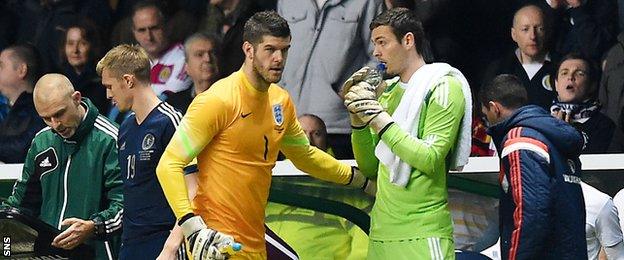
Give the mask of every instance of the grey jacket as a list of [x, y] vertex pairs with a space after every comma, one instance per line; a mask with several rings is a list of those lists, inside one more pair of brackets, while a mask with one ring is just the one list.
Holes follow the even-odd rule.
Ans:
[[314, 114], [324, 119], [329, 134], [347, 134], [351, 131], [347, 111], [337, 93], [343, 82], [353, 73], [365, 65], [374, 65], [376, 59], [372, 56], [373, 46], [370, 40], [370, 33], [369, 25], [374, 17], [382, 11], [383, 0], [327, 0], [322, 7], [318, 8], [315, 0], [279, 0], [277, 7], [278, 13], [288, 21], [292, 35], [291, 47], [280, 85], [288, 90], [294, 101], [299, 115], [306, 113]]

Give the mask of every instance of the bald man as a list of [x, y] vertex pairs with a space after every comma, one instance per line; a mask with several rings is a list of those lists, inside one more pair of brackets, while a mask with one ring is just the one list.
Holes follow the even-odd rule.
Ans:
[[6, 203], [59, 229], [61, 233], [52, 241], [52, 246], [68, 250], [83, 244], [91, 251], [90, 259], [110, 259], [117, 254], [120, 229], [123, 210], [122, 182], [117, 157], [117, 127], [107, 119], [99, 114], [92, 102], [75, 90], [69, 80], [61, 74], [46, 74], [36, 84], [33, 92], [35, 108], [47, 126], [36, 134], [26, 157], [21, 178], [17, 182], [13, 193], [8, 199]]
[[517, 76], [525, 87], [528, 93], [529, 103], [537, 105], [548, 110], [555, 96], [555, 93], [551, 84], [551, 74], [554, 68], [550, 58], [546, 43], [550, 32], [545, 19], [544, 12], [538, 6], [532, 5], [527, 5], [519, 9], [515, 13], [511, 30], [511, 37], [517, 46], [514, 52], [490, 64], [485, 74], [484, 83], [488, 82], [498, 75], [503, 74], [511, 74]]
[[314, 146], [324, 151], [328, 151], [327, 140], [327, 133], [326, 126], [323, 120], [317, 116], [312, 114], [304, 114], [300, 116], [299, 115], [298, 120], [307, 137], [310, 142], [310, 145]]

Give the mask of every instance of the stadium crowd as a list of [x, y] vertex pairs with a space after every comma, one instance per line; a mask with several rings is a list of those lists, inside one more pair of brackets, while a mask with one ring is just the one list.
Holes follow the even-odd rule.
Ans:
[[[5, 0], [0, 7], [0, 163], [25, 163], [24, 174], [5, 205], [17, 207], [62, 230], [52, 246], [70, 250], [83, 243], [94, 247], [94, 259], [183, 258], [191, 251], [194, 257], [262, 259], [314, 259], [320, 256], [336, 259], [446, 259], [455, 257], [454, 249], [480, 252], [501, 239], [502, 259], [567, 258], [624, 259], [624, 241], [621, 228], [623, 196], [612, 197], [580, 180], [579, 154], [624, 153], [624, 0], [515, 0], [511, 1], [383, 0]], [[373, 194], [375, 201], [340, 192], [336, 197], [359, 204], [371, 215], [370, 238], [351, 225], [330, 216], [307, 215], [306, 210], [267, 202], [270, 170], [277, 160], [289, 159], [312, 176]], [[446, 174], [465, 165], [468, 156], [497, 156], [501, 156], [501, 202], [446, 188]], [[246, 206], [225, 205], [232, 195], [226, 187], [254, 183], [254, 191], [236, 193]], [[80, 198], [67, 198], [68, 174], [70, 182], [86, 185], [69, 191], [90, 194]], [[320, 254], [311, 244], [323, 245], [323, 237], [337, 241], [322, 246], [337, 253]], [[243, 241], [243, 252], [225, 252], [223, 248]], [[91, 170], [94, 176], [79, 179], [77, 166]], [[226, 172], [244, 173], [244, 181], [226, 179]], [[350, 167], [335, 159], [355, 159], [358, 167]], [[381, 62], [386, 66], [377, 80], [373, 70]], [[56, 183], [42, 177], [55, 175], [66, 176]], [[283, 102], [266, 109], [260, 101]], [[264, 136], [254, 129], [266, 129], [278, 132]], [[156, 219], [144, 218], [143, 211], [160, 215]], [[284, 211], [289, 211], [300, 219], [284, 218]], [[528, 186], [553, 191], [534, 193]], [[318, 185], [329, 192], [339, 187]], [[560, 131], [551, 136], [545, 126]], [[312, 231], [325, 220], [331, 223]], [[564, 211], [579, 218], [569, 220]], [[563, 176], [543, 179], [531, 176]], [[553, 167], [542, 169], [544, 160]]]

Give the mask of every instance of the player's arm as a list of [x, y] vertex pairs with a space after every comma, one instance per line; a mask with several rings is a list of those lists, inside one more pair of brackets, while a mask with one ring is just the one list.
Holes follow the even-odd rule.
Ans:
[[296, 117], [296, 113], [290, 98], [285, 105], [285, 114], [286, 132], [280, 144], [280, 149], [288, 159], [292, 161], [296, 168], [311, 175], [316, 178], [340, 184], [356, 186], [362, 188], [366, 186], [367, 180], [359, 171], [355, 170], [349, 165], [340, 162], [328, 154], [310, 145], [308, 140]]
[[612, 200], [610, 198], [600, 211], [597, 217], [596, 224], [596, 228], [599, 240], [606, 254], [608, 259], [624, 259], [624, 245], [622, 231], [619, 222], [618, 212]]
[[[181, 227], [176, 223], [170, 234], [165, 242], [163, 249], [157, 258], [159, 260], [173, 259], [178, 254], [179, 248], [183, 245], [184, 237]], [[195, 169], [189, 172], [187, 169], [191, 169], [190, 167], [186, 167], [185, 172], [185, 179], [188, 191], [189, 191], [188, 198], [192, 201], [196, 194], [198, 186], [197, 173], [197, 169], [195, 164]], [[185, 259], [185, 257], [178, 256], [178, 259]]]
[[157, 166], [156, 173], [166, 198], [178, 220], [187, 214], [192, 213], [191, 204], [188, 197], [188, 193], [184, 178], [184, 169], [212, 139], [215, 134], [226, 124], [227, 113], [225, 105], [222, 100], [211, 93], [206, 93], [195, 98], [189, 107], [185, 115], [166, 148]]
[[541, 250], [535, 250], [544, 246], [549, 238], [547, 233], [549, 222], [549, 206], [552, 195], [550, 181], [550, 157], [547, 146], [539, 140], [518, 135], [514, 136], [514, 130], [510, 130], [511, 135], [505, 143], [501, 153], [502, 167], [506, 170], [505, 175], [509, 184], [508, 193], [512, 193], [512, 198], [516, 206], [513, 215], [513, 229], [510, 244], [509, 259], [530, 259], [535, 258], [534, 253]]
[[461, 89], [461, 83], [456, 78], [449, 76], [444, 76], [436, 85], [430, 93], [427, 103], [422, 106], [423, 111], [420, 113], [425, 113], [424, 123], [419, 126], [422, 131], [422, 138], [419, 138], [412, 134], [402, 129], [396, 124], [393, 123], [387, 126], [386, 130], [381, 133], [381, 139], [391, 150], [396, 155], [403, 161], [422, 173], [431, 174], [437, 172], [437, 167], [445, 167], [444, 161], [457, 139], [462, 118], [464, 114], [465, 104], [465, 99]]
[[195, 158], [220, 130], [228, 124], [228, 118], [231, 113], [225, 103], [213, 93], [203, 93], [193, 100], [179, 126], [165, 150], [156, 169], [156, 173], [166, 198], [174, 213], [185, 237], [188, 241], [193, 255], [215, 256], [220, 255], [219, 250], [220, 246], [232, 245], [234, 241], [232, 237], [207, 227], [201, 217], [193, 214], [183, 173], [185, 167]]
[[32, 216], [37, 217], [40, 215], [41, 204], [42, 202], [42, 194], [40, 178], [34, 175], [34, 158], [37, 151], [37, 146], [36, 141], [33, 141], [31, 147], [28, 151], [22, 171], [22, 176], [17, 180], [12, 193], [3, 204], [20, 209], [25, 213]]
[[366, 127], [362, 129], [352, 129], [351, 139], [354, 156], [357, 163], [358, 167], [362, 173], [366, 176], [370, 178], [376, 178], [377, 174], [378, 165], [379, 161], [375, 154], [375, 148], [377, 144], [376, 136], [369, 127]]
[[104, 184], [106, 193], [106, 197], [108, 204], [108, 208], [100, 212], [91, 215], [90, 218], [95, 224], [95, 234], [100, 238], [104, 238], [116, 232], [121, 232], [122, 221], [123, 217], [123, 182], [120, 175], [120, 170], [118, 160], [118, 151], [115, 143], [112, 139], [108, 145], [106, 153], [103, 154], [104, 166]]

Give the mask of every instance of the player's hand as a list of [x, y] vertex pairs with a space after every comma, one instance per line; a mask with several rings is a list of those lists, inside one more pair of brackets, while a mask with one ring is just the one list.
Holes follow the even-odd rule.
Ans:
[[230, 256], [226, 253], [221, 253], [219, 249], [235, 244], [233, 237], [207, 227], [206, 225], [200, 216], [194, 216], [180, 223], [183, 233], [188, 242], [191, 249], [191, 253], [194, 260], [217, 259], [225, 259]]
[[69, 218], [62, 221], [61, 225], [64, 226], [70, 225], [67, 229], [55, 237], [51, 245], [63, 249], [70, 250], [76, 247], [81, 244], [86, 240], [92, 235], [94, 234], [95, 227], [95, 223], [91, 220], [84, 220], [76, 218]]
[[364, 80], [371, 69], [370, 67], [366, 66], [365, 66], [351, 75], [343, 84], [340, 91], [340, 96], [344, 99], [345, 95], [349, 92], [352, 86]]
[[362, 123], [365, 126], [369, 124], [371, 120], [384, 111], [383, 107], [381, 105], [378, 101], [374, 100], [359, 100], [351, 102], [346, 106], [349, 112], [357, 117]]
[[384, 111], [384, 109], [378, 101], [374, 100], [360, 100], [350, 103], [347, 107], [348, 111], [358, 117], [364, 125], [364, 126], [369, 125], [376, 133], [382, 135], [381, 131], [385, 129], [388, 125], [394, 122], [392, 118], [389, 114]]
[[373, 86], [366, 82], [362, 81], [352, 86], [348, 92], [344, 96], [344, 103], [347, 107], [351, 102], [359, 100], [377, 100], [376, 90]]

